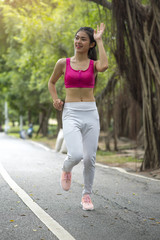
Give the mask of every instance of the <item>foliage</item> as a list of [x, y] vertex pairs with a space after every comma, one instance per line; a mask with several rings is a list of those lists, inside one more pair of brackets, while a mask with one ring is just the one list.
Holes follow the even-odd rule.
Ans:
[[[46, 0], [28, 1], [6, 0], [0, 3], [0, 23], [3, 28], [1, 40], [6, 48], [0, 49], [1, 53], [3, 53], [0, 62], [0, 85], [4, 85], [0, 93], [3, 99], [5, 97], [9, 103], [10, 108], [16, 110], [18, 119], [18, 115], [25, 115], [29, 113], [30, 116], [38, 116], [40, 111], [44, 112], [51, 104], [51, 99], [48, 92], [48, 88], [47, 84], [56, 62], [59, 58], [68, 57], [74, 55], [73, 42], [75, 32], [82, 26], [88, 25], [94, 28], [102, 21], [106, 22], [106, 34], [104, 37], [104, 41], [111, 63], [109, 71], [103, 74], [99, 75], [99, 82], [97, 86], [95, 94], [98, 94], [103, 89], [107, 82], [108, 77], [111, 75], [115, 66], [115, 61], [112, 53], [110, 47], [112, 45], [111, 28], [111, 15], [109, 11], [98, 5], [81, 0], [76, 1], [72, 0], [67, 1], [63, 0], [59, 1], [54, 0], [50, 1]], [[58, 94], [63, 100], [65, 97], [63, 78], [63, 76], [57, 83]], [[55, 114], [54, 109], [51, 114]]]

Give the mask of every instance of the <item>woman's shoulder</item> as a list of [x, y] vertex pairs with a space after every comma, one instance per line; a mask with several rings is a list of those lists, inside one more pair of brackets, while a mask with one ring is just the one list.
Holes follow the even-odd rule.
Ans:
[[61, 65], [62, 66], [66, 65], [66, 58], [62, 58], [57, 61], [57, 65]]
[[62, 58], [58, 60], [56, 64], [56, 68], [60, 70], [60, 71], [64, 73], [66, 65], [66, 58]]

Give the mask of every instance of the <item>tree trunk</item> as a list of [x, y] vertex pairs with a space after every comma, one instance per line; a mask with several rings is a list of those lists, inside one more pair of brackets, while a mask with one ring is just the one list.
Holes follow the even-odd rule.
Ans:
[[57, 135], [59, 131], [62, 127], [62, 111], [60, 111], [56, 110], [57, 124], [58, 122]]
[[[147, 61], [145, 61], [145, 66], [142, 66], [141, 58], [140, 56], [140, 52], [138, 48], [138, 44], [136, 40], [135, 36], [133, 33], [133, 38], [134, 46], [140, 73], [141, 78], [142, 82], [142, 88], [143, 110], [143, 115], [144, 137], [144, 148], [145, 152], [144, 156], [144, 160], [142, 164], [141, 170], [148, 169], [158, 168], [160, 165], [160, 151], [158, 151], [158, 146], [160, 142], [156, 142], [156, 128], [154, 123], [153, 114], [152, 88], [153, 86], [152, 81], [153, 81]], [[146, 51], [148, 51], [148, 55], [150, 50], [150, 46], [147, 46], [149, 42], [148, 40], [149, 36], [147, 32], [147, 22], [145, 22], [144, 27], [144, 42], [142, 39], [140, 40], [141, 44], [145, 50]], [[129, 6], [127, 3], [127, 7], [128, 13], [131, 17], [130, 13]], [[132, 20], [129, 16], [130, 21]], [[133, 24], [130, 22], [130, 26], [131, 25]]]
[[[159, 45], [160, 33], [160, 24], [158, 18], [160, 14], [160, 3], [158, 6], [158, 1], [150, 0], [150, 6], [145, 7], [137, 0], [113, 0], [113, 11], [117, 26], [117, 47], [115, 56], [116, 56], [121, 74], [126, 76], [126, 79], [130, 88], [130, 91], [135, 100], [137, 100], [142, 108], [143, 114], [144, 142], [145, 153], [144, 156], [144, 161], [141, 169], [156, 168], [160, 167], [160, 122], [159, 124], [160, 116], [160, 77], [160, 49]], [[140, 103], [142, 98], [142, 104]]]
[[40, 125], [38, 130], [36, 134], [37, 137], [40, 132], [44, 135], [42, 136], [47, 136], [48, 134], [48, 122], [50, 115], [52, 111], [52, 106], [49, 106], [49, 107], [46, 111], [45, 107], [40, 114]]
[[32, 123], [32, 115], [30, 109], [28, 112], [28, 120], [29, 124]]

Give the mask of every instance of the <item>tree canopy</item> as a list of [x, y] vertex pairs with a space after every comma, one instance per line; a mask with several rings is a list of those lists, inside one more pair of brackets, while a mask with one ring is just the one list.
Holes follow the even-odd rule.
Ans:
[[[94, 29], [100, 21], [106, 21], [106, 15], [108, 19], [108, 24], [106, 24], [107, 31], [106, 32], [105, 41], [108, 53], [112, 54], [109, 48], [111, 44], [111, 12], [107, 15], [105, 14], [107, 10], [95, 4], [80, 0], [76, 1], [71, 0], [53, 1], [40, 0], [32, 1], [11, 1], [8, 0], [1, 2], [0, 9], [0, 19], [2, 28], [1, 46], [5, 46], [1, 50], [1, 60], [0, 62], [2, 70], [0, 73], [0, 83], [7, 86], [6, 90], [1, 88], [1, 95], [4, 91], [5, 97], [9, 103], [10, 107], [16, 110], [18, 114], [24, 114], [28, 112], [38, 116], [38, 112], [46, 110], [51, 103], [51, 99], [48, 93], [47, 84], [56, 62], [60, 58], [74, 55], [73, 42], [75, 32], [82, 26], [92, 26]], [[107, 80], [106, 75], [112, 74], [112, 67], [108, 72], [101, 78], [101, 84], [98, 86], [96, 92], [101, 91], [106, 84]], [[58, 93], [63, 99], [65, 95], [64, 90], [63, 77], [57, 84]], [[112, 62], [115, 62], [114, 57], [112, 57]]]

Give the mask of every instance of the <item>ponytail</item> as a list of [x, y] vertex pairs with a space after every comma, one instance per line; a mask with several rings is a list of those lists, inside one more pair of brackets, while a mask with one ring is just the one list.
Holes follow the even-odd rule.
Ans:
[[97, 54], [95, 46], [94, 47], [89, 49], [88, 53], [88, 57], [93, 60], [96, 61], [97, 59]]

